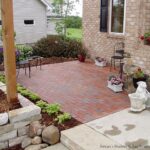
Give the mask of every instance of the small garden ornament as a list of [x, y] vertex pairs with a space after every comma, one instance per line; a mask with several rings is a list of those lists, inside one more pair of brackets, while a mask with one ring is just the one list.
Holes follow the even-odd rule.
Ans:
[[149, 99], [150, 98], [149, 94], [150, 95], [146, 88], [147, 88], [146, 82], [141, 81], [136, 84], [138, 84], [138, 88], [137, 88], [136, 92], [128, 95], [130, 99], [131, 105], [131, 106], [130, 110], [134, 112], [139, 112], [143, 111], [146, 107], [146, 103]]

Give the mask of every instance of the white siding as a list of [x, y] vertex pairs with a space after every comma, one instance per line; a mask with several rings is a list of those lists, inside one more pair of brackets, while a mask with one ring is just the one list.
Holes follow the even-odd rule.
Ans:
[[[19, 44], [29, 43], [33, 43], [45, 36], [47, 35], [47, 25], [46, 10], [47, 12], [46, 6], [42, 4], [40, 0], [14, 0], [14, 26], [16, 33], [16, 43]], [[32, 19], [34, 20], [34, 25], [26, 25], [24, 24], [24, 20], [29, 20]]]

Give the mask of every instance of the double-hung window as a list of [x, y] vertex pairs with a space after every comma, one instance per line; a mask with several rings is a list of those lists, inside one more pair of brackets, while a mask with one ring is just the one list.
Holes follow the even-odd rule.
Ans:
[[110, 12], [109, 27], [109, 32], [112, 33], [124, 34], [125, 30], [125, 0], [110, 0]]
[[[101, 17], [100, 30], [102, 32], [108, 32], [108, 30], [111, 35], [111, 33], [120, 34], [124, 34], [125, 32], [125, 8], [126, 0], [101, 0], [101, 12], [100, 19]], [[107, 17], [108, 16], [110, 17]]]

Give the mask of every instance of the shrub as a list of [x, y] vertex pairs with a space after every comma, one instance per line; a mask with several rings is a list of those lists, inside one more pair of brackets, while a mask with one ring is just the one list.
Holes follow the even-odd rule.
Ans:
[[21, 59], [19, 60], [24, 60], [31, 56], [33, 51], [32, 47], [28, 45], [16, 45], [17, 50], [19, 50], [20, 54], [19, 58]]
[[4, 75], [0, 75], [0, 81], [3, 83], [5, 83], [5, 76]]
[[33, 55], [38, 55], [44, 57], [50, 57], [54, 56], [59, 57], [68, 57], [66, 58], [70, 57], [75, 58], [78, 56], [78, 51], [82, 49], [82, 43], [79, 41], [71, 39], [67, 39], [61, 36], [48, 36], [45, 38], [43, 38], [36, 43], [33, 47]]
[[60, 111], [60, 105], [56, 103], [57, 104], [48, 104], [47, 108], [46, 106], [46, 111], [48, 114], [49, 115], [57, 115]]
[[58, 121], [58, 124], [62, 124], [66, 121], [70, 120], [71, 119], [71, 115], [68, 113], [64, 113], [62, 114], [57, 116], [56, 121]]

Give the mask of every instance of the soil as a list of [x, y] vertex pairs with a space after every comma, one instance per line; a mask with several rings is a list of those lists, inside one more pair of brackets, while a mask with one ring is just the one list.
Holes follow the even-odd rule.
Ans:
[[14, 146], [10, 148], [4, 149], [5, 150], [24, 150], [22, 147], [21, 149], [21, 145], [17, 145], [15, 146]]
[[[64, 122], [66, 123], [62, 124], [58, 124], [55, 120], [56, 117], [54, 116], [50, 116], [46, 113], [42, 113], [42, 118], [41, 123], [46, 126], [53, 125], [57, 127], [58, 127], [59, 131], [62, 131], [73, 127], [81, 124], [81, 122], [80, 122], [74, 118], [73, 117], [69, 120]], [[64, 112], [59, 113], [61, 114]]]
[[9, 104], [7, 100], [6, 95], [1, 89], [0, 91], [0, 113], [7, 112], [10, 110], [21, 108], [21, 105], [19, 103], [15, 104], [16, 103], [12, 104]]
[[[48, 58], [42, 58], [42, 63], [41, 61], [42, 65], [49, 64], [59, 63], [71, 61], [77, 60], [77, 58], [71, 58], [57, 57], [52, 57]], [[31, 66], [35, 66], [36, 64], [36, 60], [32, 60], [31, 62]], [[3, 64], [0, 64], [0, 71], [3, 71], [4, 69], [4, 68]]]

